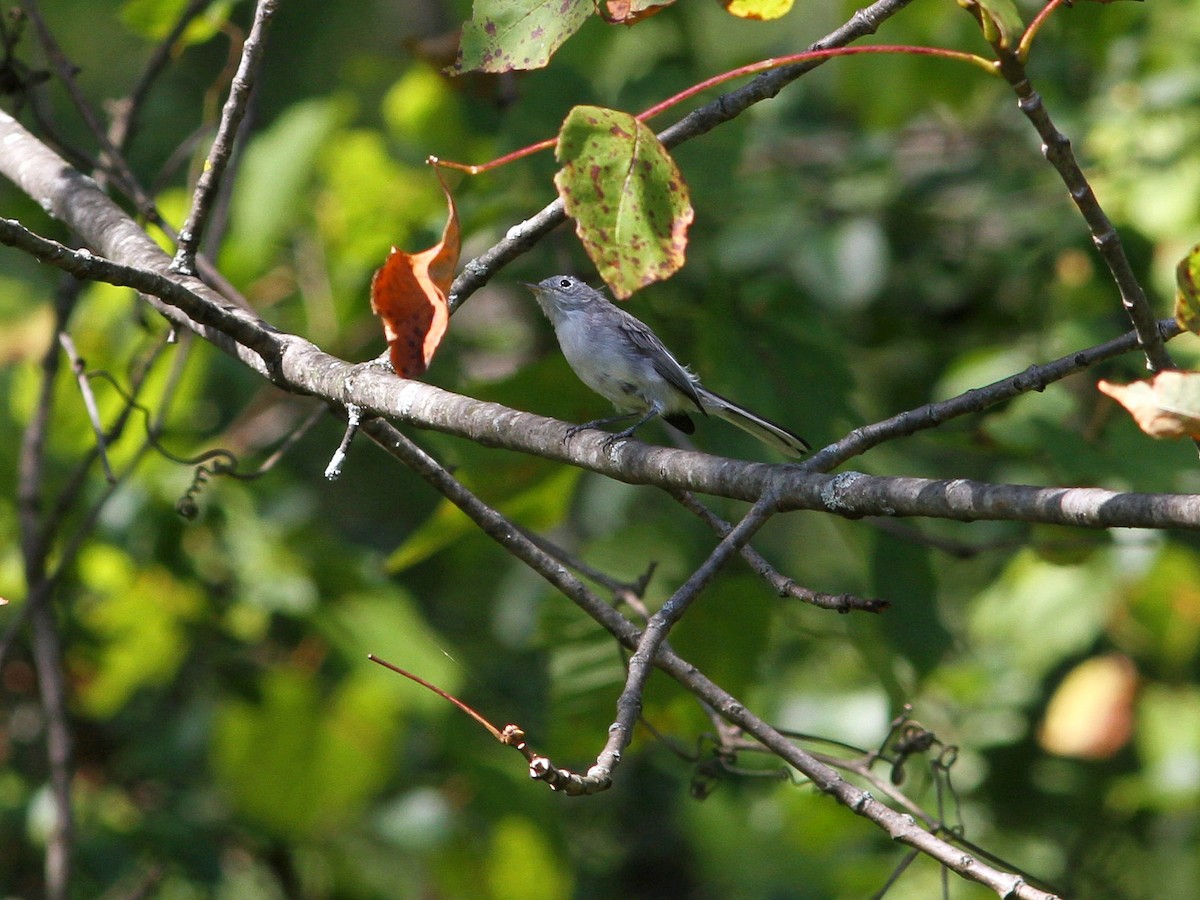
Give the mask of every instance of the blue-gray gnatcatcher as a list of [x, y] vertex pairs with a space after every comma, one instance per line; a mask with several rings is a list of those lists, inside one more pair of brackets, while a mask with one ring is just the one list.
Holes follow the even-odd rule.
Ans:
[[610, 437], [610, 442], [631, 436], [640, 426], [659, 416], [683, 433], [692, 434], [696, 428], [687, 413], [715, 414], [788, 456], [799, 456], [810, 449], [808, 443], [796, 434], [704, 388], [696, 376], [681, 364], [646, 325], [610, 301], [601, 293], [573, 276], [555, 275], [536, 284], [527, 284], [554, 328], [559, 344], [570, 367], [586, 385], [613, 403], [624, 414], [575, 426], [571, 431], [618, 422], [640, 414], [641, 418], [627, 429]]

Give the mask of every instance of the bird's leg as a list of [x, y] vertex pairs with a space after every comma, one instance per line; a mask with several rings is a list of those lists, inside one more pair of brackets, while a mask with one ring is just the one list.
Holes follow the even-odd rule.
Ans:
[[567, 431], [566, 439], [568, 440], [583, 430], [605, 426], [625, 421], [637, 414], [635, 413], [626, 413], [615, 416], [593, 420], [580, 424], [571, 426]]

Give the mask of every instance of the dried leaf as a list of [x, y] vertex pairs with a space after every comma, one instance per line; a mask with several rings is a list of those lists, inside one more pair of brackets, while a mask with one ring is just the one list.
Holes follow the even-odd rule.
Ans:
[[456, 74], [471, 71], [498, 73], [544, 67], [558, 47], [581, 27], [594, 10], [593, 0], [475, 0], [471, 19], [464, 24], [457, 61], [449, 71]]
[[621, 24], [630, 25], [661, 12], [666, 7], [673, 4], [675, 0], [606, 0], [603, 14], [605, 19], [612, 24]]
[[1163, 371], [1152, 379], [1121, 385], [1101, 380], [1097, 386], [1100, 391], [1113, 398], [1126, 408], [1142, 431], [1155, 438], [1200, 437], [1200, 372]]
[[560, 131], [556, 154], [563, 167], [554, 178], [567, 213], [575, 220], [577, 234], [600, 273], [616, 297], [625, 298], [647, 284], [669, 277], [684, 264], [688, 228], [694, 216], [685, 181], [669, 154], [650, 129], [628, 113], [588, 105], [572, 108]]
[[430, 249], [410, 254], [393, 247], [382, 267], [372, 276], [371, 301], [373, 311], [382, 319], [393, 368], [400, 377], [417, 378], [426, 371], [447, 329], [449, 318], [447, 295], [454, 276], [461, 248], [459, 224], [453, 199], [439, 173], [439, 178], [447, 199], [448, 216], [441, 240]]
[[740, 18], [766, 21], [780, 18], [788, 13], [794, 4], [794, 0], [719, 0], [728, 12]]
[[1200, 334], [1200, 244], [1196, 244], [1178, 264], [1176, 271], [1178, 287], [1175, 304], [1175, 318], [1180, 327], [1193, 333]]

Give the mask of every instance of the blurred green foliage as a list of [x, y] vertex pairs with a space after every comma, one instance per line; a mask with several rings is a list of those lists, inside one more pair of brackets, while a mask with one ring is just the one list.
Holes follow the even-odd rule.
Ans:
[[[527, 781], [524, 762], [443, 701], [366, 661], [372, 651], [461, 696], [495, 723], [517, 722], [556, 763], [584, 770], [603, 744], [622, 676], [621, 657], [597, 627], [408, 474], [360, 440], [337, 484], [321, 477], [341, 430], [325, 419], [259, 480], [210, 479], [191, 523], [175, 514], [193, 469], [142, 448], [144, 421], [136, 414], [112, 449], [114, 465], [138, 467], [109, 500], [57, 597], [77, 741], [78, 897], [121, 896], [148, 882], [155, 897], [635, 897], [860, 898], [879, 891], [904, 854], [881, 833], [749, 753], [698, 802], [688, 786], [710, 753], [705, 712], [671, 682], [652, 680], [641, 729], [609, 794], [572, 801]], [[1076, 897], [1187, 898], [1200, 878], [1200, 547], [1191, 535], [1028, 528], [1014, 523], [905, 523], [897, 531], [803, 514], [772, 521], [755, 545], [800, 584], [892, 600], [885, 617], [839, 616], [780, 599], [738, 564], [715, 582], [671, 638], [679, 651], [781, 728], [874, 747], [903, 703], [958, 754], [944, 816], [971, 840]], [[893, 57], [834, 61], [675, 154], [697, 207], [685, 270], [630, 303], [711, 386], [823, 443], [860, 424], [977, 386], [1123, 332], [1127, 326], [1085, 230], [1002, 83], [947, 61]], [[543, 72], [445, 79], [434, 46], [467, 14], [466, 4], [294, 2], [281, 4], [218, 258], [223, 271], [268, 319], [347, 359], [370, 359], [384, 348], [367, 300], [368, 280], [390, 246], [424, 247], [440, 233], [444, 203], [424, 156], [478, 162], [552, 135], [573, 104], [639, 110], [719, 70], [800, 49], [853, 13], [855, 3], [802, 3], [778, 23], [733, 21], [715, 4], [680, 4], [630, 29], [588, 22]], [[1200, 234], [1200, 24], [1186, 0], [1061, 8], [1036, 41], [1029, 68], [1052, 116], [1070, 136], [1161, 315], [1170, 315], [1174, 264]], [[853, 465], [869, 472], [1151, 490], [1200, 491], [1193, 449], [1148, 441], [1093, 388], [1096, 377], [1137, 378], [1143, 363], [1133, 354], [1040, 392], [874, 451]], [[710, 551], [713, 535], [665, 496], [435, 434], [414, 435], [486, 500], [613, 576], [632, 581], [657, 562], [646, 600], [656, 606]], [[608, 412], [567, 370], [539, 313], [515, 282], [587, 265], [564, 227], [464, 305], [428, 377], [451, 389], [579, 422]], [[164, 420], [163, 444], [183, 456], [226, 446], [251, 470], [304, 412], [212, 349], [187, 340], [158, 359], [139, 399]], [[40, 358], [51, 341], [55, 275], [8, 249], [0, 259], [0, 593], [4, 628], [24, 603], [16, 508], [19, 437], [36, 407]], [[216, 2], [150, 93], [129, 156], [177, 223], [199, 158], [176, 149], [215, 122], [231, 29], [247, 27], [249, 3]], [[50, 815], [42, 712], [24, 638], [0, 670], [0, 894], [37, 896]], [[44, 11], [94, 104], [125, 94], [183, 2], [59, 0]], [[1141, 680], [1129, 742], [1106, 759], [1059, 758], [1039, 746], [1038, 728], [1056, 686], [1078, 662], [1113, 651], [1130, 658]], [[126, 291], [87, 285], [69, 330], [89, 366], [126, 384], [166, 329]], [[554, 198], [546, 154], [454, 185], [470, 254]], [[878, 40], [985, 50], [971, 19], [948, 2], [914, 4], [882, 27]], [[61, 491], [94, 440], [67, 366], [56, 384], [46, 484]], [[45, 104], [60, 137], [96, 154], [59, 86], [48, 87]], [[704, 422], [695, 440], [704, 450], [754, 458], [761, 450], [735, 430]], [[938, 897], [939, 869], [922, 858], [900, 876], [888, 897]], [[5, 184], [0, 209], [45, 234], [69, 236]], [[63, 533], [81, 526], [104, 486], [95, 468], [70, 502]], [[924, 758], [911, 759], [904, 787], [930, 810], [938, 804]], [[92, 380], [106, 422], [123, 406], [111, 385]], [[1171, 345], [1182, 365], [1198, 358], [1193, 338]], [[952, 881], [951, 897], [987, 897], [983, 888]], [[18, 51], [33, 69], [44, 64], [28, 38]]]

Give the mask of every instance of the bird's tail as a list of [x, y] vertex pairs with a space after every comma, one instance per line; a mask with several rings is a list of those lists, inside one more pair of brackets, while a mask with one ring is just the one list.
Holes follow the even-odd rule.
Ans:
[[799, 457], [811, 449], [807, 441], [789, 430], [770, 421], [704, 388], [698, 388], [704, 411], [717, 416], [740, 428], [764, 443], [776, 449], [787, 456]]

